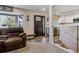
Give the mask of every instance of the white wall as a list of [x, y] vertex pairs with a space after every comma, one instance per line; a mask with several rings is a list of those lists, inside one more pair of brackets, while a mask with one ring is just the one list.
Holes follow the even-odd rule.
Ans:
[[[45, 16], [45, 20], [46, 20], [48, 15], [43, 13], [36, 13], [30, 10], [27, 10], [15, 8], [14, 11], [14, 13], [18, 13], [23, 14], [24, 18], [25, 22], [26, 20], [26, 25], [24, 26], [25, 32], [28, 34], [26, 35], [30, 34], [34, 34], [34, 15], [40, 15]], [[29, 21], [27, 23], [27, 15], [29, 15]]]

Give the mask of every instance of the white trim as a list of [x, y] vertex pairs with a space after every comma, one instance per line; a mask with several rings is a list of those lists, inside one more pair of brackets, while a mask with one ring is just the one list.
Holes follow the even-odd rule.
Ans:
[[74, 53], [76, 52], [70, 49], [67, 49], [62, 47], [57, 44], [53, 44], [49, 42], [49, 44], [53, 45], [59, 48], [64, 50], [65, 51], [69, 53]]

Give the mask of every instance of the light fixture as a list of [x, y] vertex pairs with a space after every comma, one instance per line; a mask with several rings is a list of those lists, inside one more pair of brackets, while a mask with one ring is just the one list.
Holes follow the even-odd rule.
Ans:
[[42, 11], [46, 11], [46, 8], [43, 8]]
[[59, 19], [61, 17], [59, 15], [55, 15], [54, 14], [53, 19]]

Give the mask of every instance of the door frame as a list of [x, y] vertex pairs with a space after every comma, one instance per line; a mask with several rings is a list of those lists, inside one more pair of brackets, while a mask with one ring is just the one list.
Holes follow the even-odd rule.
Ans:
[[44, 17], [44, 24], [43, 28], [44, 32], [43, 35], [45, 35], [45, 16], [39, 15], [34, 15], [34, 34], [35, 32], [35, 23], [36, 17]]

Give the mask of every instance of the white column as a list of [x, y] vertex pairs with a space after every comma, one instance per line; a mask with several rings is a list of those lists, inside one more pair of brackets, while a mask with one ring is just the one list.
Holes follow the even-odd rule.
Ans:
[[26, 16], [28, 15], [23, 14], [23, 28], [25, 33], [27, 33], [27, 31], [26, 26], [27, 28], [26, 23], [26, 18], [27, 20]]
[[53, 33], [53, 24], [52, 15], [53, 17], [52, 12], [52, 6], [50, 4], [49, 9], [49, 43], [54, 44]]

